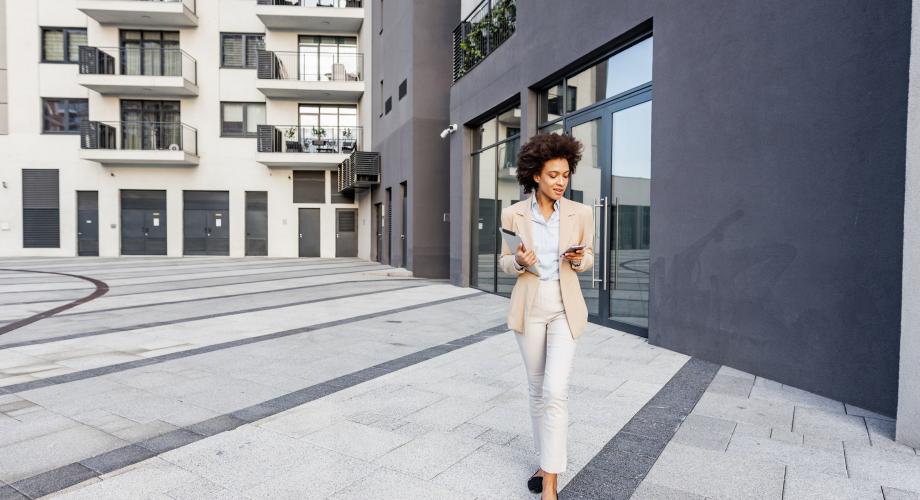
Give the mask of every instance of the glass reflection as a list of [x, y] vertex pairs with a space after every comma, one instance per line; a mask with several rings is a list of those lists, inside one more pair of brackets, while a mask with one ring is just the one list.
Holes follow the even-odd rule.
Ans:
[[497, 230], [499, 223], [499, 209], [496, 199], [496, 148], [491, 148], [473, 155], [473, 173], [474, 190], [472, 240], [473, 259], [471, 273], [471, 286], [486, 291], [495, 292], [496, 256], [498, 252], [497, 241]]
[[563, 111], [563, 107], [562, 103], [564, 90], [564, 85], [561, 82], [539, 94], [538, 109], [538, 123], [545, 123], [562, 117]]
[[618, 53], [573, 77], [568, 78], [567, 83], [566, 111], [571, 112], [581, 109], [614, 96], [648, 82], [652, 81], [652, 64], [653, 42], [651, 37]]
[[[598, 202], [602, 195], [603, 172], [598, 154], [598, 146], [600, 142], [601, 119], [599, 118], [571, 127], [571, 135], [582, 143], [583, 147], [582, 159], [578, 164], [575, 172], [570, 179], [570, 199], [591, 206]], [[593, 272], [578, 273], [579, 279], [589, 314], [595, 316], [599, 314], [599, 288], [593, 285]], [[602, 219], [595, 210], [595, 238], [592, 244], [595, 249], [599, 248], [598, 244], [602, 235]]]
[[650, 197], [651, 157], [651, 101], [613, 113], [612, 149], [613, 196], [611, 202], [611, 226], [609, 234], [614, 238], [609, 246], [611, 267], [608, 286], [610, 293], [610, 318], [618, 321], [648, 328]]
[[[500, 216], [501, 210], [520, 200], [520, 190], [516, 175], [516, 159], [520, 146], [520, 138], [499, 145], [496, 149], [499, 162], [497, 189], [497, 206], [498, 222], [500, 226]], [[506, 275], [499, 269], [497, 273], [497, 294], [509, 296], [517, 278]], [[497, 249], [496, 261], [500, 257], [501, 247], [499, 242]]]

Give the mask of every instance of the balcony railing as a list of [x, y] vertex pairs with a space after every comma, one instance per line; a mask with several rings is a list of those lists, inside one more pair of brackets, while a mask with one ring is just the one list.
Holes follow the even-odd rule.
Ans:
[[258, 5], [270, 5], [293, 6], [320, 7], [326, 7], [343, 8], [347, 7], [352, 8], [359, 8], [363, 5], [361, 0], [258, 0]]
[[[79, 46], [79, 74], [162, 76], [182, 77], [192, 83], [197, 85], [197, 61], [179, 48], [121, 47], [101, 47]], [[172, 1], [170, 0], [141, 0], [145, 1]]]
[[367, 188], [379, 184], [381, 176], [380, 157], [379, 153], [375, 152], [371, 152], [355, 151], [338, 166], [338, 183], [337, 188], [339, 192], [352, 192], [356, 189], [361, 188]]
[[347, 53], [320, 51], [292, 52], [278, 52], [259, 50], [257, 58], [257, 76], [261, 79], [272, 79], [310, 81], [363, 81], [363, 53]]
[[452, 53], [453, 71], [453, 82], [457, 81], [491, 53], [515, 32], [516, 20], [516, 0], [483, 0], [464, 21], [459, 24], [453, 31], [453, 49]]
[[179, 122], [113, 121], [94, 121], [84, 120], [81, 124], [81, 149], [98, 149], [132, 151], [180, 151], [197, 156], [197, 130], [193, 127]]
[[326, 126], [322, 127], [289, 125], [258, 125], [257, 130], [257, 151], [261, 153], [322, 153], [347, 154], [362, 148], [362, 127], [342, 127]]

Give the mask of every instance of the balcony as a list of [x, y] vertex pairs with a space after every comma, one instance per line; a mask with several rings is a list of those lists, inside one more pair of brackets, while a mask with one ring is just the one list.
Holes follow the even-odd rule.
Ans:
[[98, 162], [105, 166], [194, 166], [199, 164], [197, 145], [197, 130], [190, 126], [176, 122], [105, 122], [84, 120], [81, 125], [80, 159]]
[[337, 188], [339, 192], [352, 193], [357, 189], [368, 188], [379, 184], [381, 175], [380, 160], [380, 155], [376, 152], [353, 151], [338, 167], [338, 184]]
[[196, 60], [179, 48], [141, 48], [137, 47], [105, 48], [79, 46], [79, 70], [78, 83], [103, 95], [130, 96], [198, 96]]
[[299, 31], [308, 31], [316, 33], [358, 33], [363, 23], [364, 17], [364, 11], [361, 0], [259, 0], [256, 9], [256, 14], [267, 29], [276, 30]]
[[336, 103], [353, 103], [360, 99], [364, 92], [363, 71], [363, 54], [357, 53], [323, 52], [312, 51], [288, 52], [259, 51], [257, 58], [257, 87], [266, 97], [282, 99], [305, 99]]
[[516, 24], [516, 0], [483, 0], [464, 21], [455, 28], [452, 35], [452, 54], [453, 82], [457, 81], [479, 63], [504, 42], [515, 32]]
[[273, 168], [327, 168], [341, 163], [352, 153], [361, 149], [363, 132], [362, 127], [351, 127], [279, 125], [259, 125], [257, 131], [257, 146], [256, 161]]
[[159, 27], [195, 27], [199, 24], [196, 9], [196, 0], [77, 0], [76, 5], [79, 10], [102, 25], [152, 26]]

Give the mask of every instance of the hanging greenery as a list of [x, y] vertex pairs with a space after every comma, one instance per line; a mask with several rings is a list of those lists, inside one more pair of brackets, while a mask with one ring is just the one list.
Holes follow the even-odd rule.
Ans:
[[500, 0], [493, 5], [490, 13], [480, 20], [475, 22], [466, 22], [466, 34], [460, 41], [459, 46], [462, 56], [462, 60], [457, 70], [457, 80], [461, 77], [512, 34], [515, 29], [516, 9], [515, 0]]

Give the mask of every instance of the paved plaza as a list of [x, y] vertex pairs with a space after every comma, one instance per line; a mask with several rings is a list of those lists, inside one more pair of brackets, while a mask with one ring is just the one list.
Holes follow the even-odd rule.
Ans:
[[[523, 484], [536, 467], [526, 403], [525, 374], [513, 335], [504, 325], [508, 299], [436, 280], [417, 279], [398, 269], [356, 259], [122, 258], [0, 258], [0, 499], [51, 497], [73, 499], [246, 499], [534, 499]], [[917, 450], [893, 443], [894, 423], [890, 418], [725, 367], [649, 345], [645, 339], [592, 324], [580, 339], [571, 381], [568, 472], [560, 476], [561, 498], [718, 499], [920, 499], [920, 457]]]

